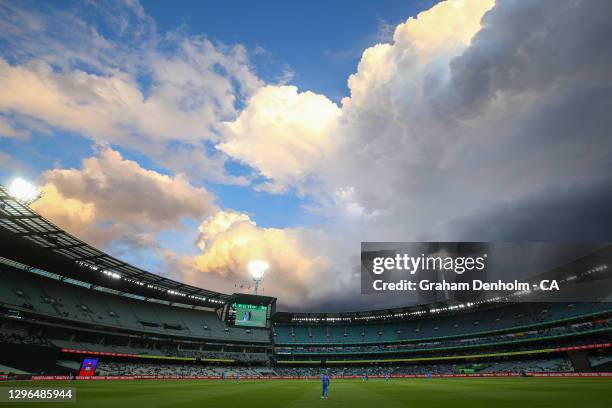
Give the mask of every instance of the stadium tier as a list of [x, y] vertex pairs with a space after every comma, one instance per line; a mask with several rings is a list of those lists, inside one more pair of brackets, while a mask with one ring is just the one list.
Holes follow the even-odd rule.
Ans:
[[231, 327], [221, 320], [214, 311], [185, 307], [172, 306], [153, 299], [146, 301], [85, 288], [33, 273], [6, 265], [0, 265], [0, 295], [3, 303], [25, 312], [35, 313], [42, 317], [74, 324], [89, 324], [110, 329], [136, 331], [182, 337], [215, 340], [227, 340], [258, 343], [270, 342], [267, 330], [253, 328]]
[[[403, 375], [410, 374], [521, 371], [570, 371], [574, 370], [567, 353], [579, 350], [598, 364], [588, 365], [589, 369], [607, 363], [610, 334], [612, 330], [612, 307], [606, 303], [507, 304], [440, 316], [419, 316], [379, 323], [304, 323], [304, 315], [292, 314], [293, 323], [285, 323], [288, 314], [273, 315], [271, 328], [249, 328], [232, 325], [221, 319], [217, 311], [201, 307], [171, 304], [158, 299], [149, 299], [82, 286], [39, 270], [22, 267], [5, 259], [0, 266], [0, 293], [2, 297], [2, 324], [0, 342], [22, 348], [5, 348], [22, 353], [34, 347], [55, 350], [56, 362], [48, 361], [42, 371], [57, 373], [76, 372], [82, 358], [94, 356], [100, 359], [99, 374], [212, 376], [227, 373], [255, 376], [280, 375], [307, 376], [329, 366], [333, 375], [349, 376], [358, 373]], [[39, 372], [31, 363], [23, 364], [5, 356], [2, 363], [16, 373]], [[150, 359], [161, 359], [170, 363], [159, 364]], [[562, 360], [565, 364], [543, 364]]]
[[183, 284], [134, 267], [90, 246], [52, 224], [28, 207], [14, 200], [0, 189], [0, 371], [18, 376], [37, 374], [77, 374], [115, 376], [162, 376], [218, 377], [239, 375], [253, 377], [280, 376], [300, 377], [316, 375], [326, 368], [333, 376], [475, 374], [593, 371], [609, 370], [611, 361], [612, 307], [610, 303], [549, 302], [545, 303], [515, 303], [483, 302], [459, 308], [442, 303], [393, 309], [340, 313], [304, 313], [276, 312], [276, 298], [237, 293], [225, 294]]
[[379, 324], [338, 324], [332, 325], [276, 324], [273, 329], [276, 344], [283, 345], [347, 345], [416, 342], [443, 338], [452, 339], [480, 336], [487, 333], [501, 333], [514, 330], [518, 328], [527, 329], [564, 322], [587, 315], [595, 316], [610, 309], [607, 303], [547, 303], [545, 304], [520, 304], [495, 308], [481, 311], [477, 314], [468, 313]]

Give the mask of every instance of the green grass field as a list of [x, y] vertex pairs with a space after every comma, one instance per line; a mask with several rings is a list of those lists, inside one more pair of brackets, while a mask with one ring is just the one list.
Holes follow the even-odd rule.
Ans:
[[[557, 379], [542, 378], [482, 379], [397, 379], [387, 384], [382, 380], [371, 380], [366, 383], [359, 380], [337, 380], [332, 382], [329, 400], [320, 400], [320, 385], [318, 381], [282, 381], [278, 380], [260, 381], [243, 381], [237, 385], [230, 381], [203, 380], [125, 381], [21, 382], [1, 383], [0, 387], [76, 387], [78, 400], [74, 403], [10, 403], [16, 407], [41, 406], [49, 408], [59, 406], [98, 408], [117, 408], [121, 407], [140, 408], [240, 407], [253, 408], [265, 407], [269, 408], [284, 407], [290, 408], [313, 407], [387, 408], [400, 407], [443, 407], [447, 408], [478, 407], [496, 408], [511, 407], [612, 407], [612, 379], [599, 378]], [[0, 406], [9, 406], [6, 402]]]

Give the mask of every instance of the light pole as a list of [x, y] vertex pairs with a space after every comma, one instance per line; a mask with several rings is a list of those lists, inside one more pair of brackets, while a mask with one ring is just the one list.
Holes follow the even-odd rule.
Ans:
[[269, 265], [267, 262], [260, 260], [254, 260], [249, 262], [248, 267], [250, 273], [253, 280], [255, 284], [254, 293], [256, 295], [258, 294], [258, 290], [259, 284], [263, 278], [265, 273], [269, 267]]

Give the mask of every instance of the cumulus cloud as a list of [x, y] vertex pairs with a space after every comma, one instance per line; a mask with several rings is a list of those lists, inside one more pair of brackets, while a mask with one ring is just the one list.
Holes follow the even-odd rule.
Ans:
[[[418, 152], [416, 143], [428, 136], [417, 131], [417, 126], [430, 126], [422, 120], [427, 88], [448, 75], [449, 61], [468, 47], [471, 38], [480, 28], [481, 16], [494, 5], [491, 1], [453, 1], [441, 3], [396, 27], [392, 43], [380, 43], [364, 51], [356, 73], [348, 78], [350, 96], [343, 99], [341, 107], [336, 106], [323, 95], [306, 92], [300, 93], [292, 86], [270, 86], [262, 89], [250, 99], [238, 118], [226, 124], [226, 142], [219, 145], [220, 149], [259, 170], [262, 175], [271, 180], [271, 191], [283, 191], [289, 186], [305, 189], [311, 194], [317, 187], [312, 180], [327, 182], [332, 178], [342, 177], [351, 178], [356, 164], [368, 172], [371, 164], [384, 161], [384, 148], [395, 148], [394, 143], [404, 141], [395, 154]], [[355, 187], [340, 180], [333, 180], [333, 184], [327, 191], [341, 191]], [[352, 154], [357, 155], [345, 165], [342, 161]], [[381, 176], [380, 172], [374, 172], [369, 178]], [[412, 134], [407, 133], [414, 126]]]
[[84, 202], [74, 198], [69, 198], [61, 194], [53, 184], [46, 184], [42, 189], [43, 193], [43, 197], [36, 203], [32, 207], [37, 211], [57, 225], [80, 238], [97, 245], [104, 245], [113, 237], [114, 232], [108, 229], [96, 229], [96, 219], [95, 204], [90, 202]]
[[[202, 249], [201, 255], [181, 260], [186, 280], [231, 292], [245, 290], [239, 286], [251, 285], [247, 272], [247, 266], [250, 261], [256, 259], [265, 259], [271, 265], [263, 282], [265, 293], [274, 296], [282, 295], [279, 301], [284, 305], [312, 304], [330, 292], [323, 290], [319, 293], [313, 288], [320, 288], [320, 282], [328, 279], [331, 267], [320, 240], [330, 240], [326, 235], [317, 230], [296, 228], [260, 228], [247, 214], [222, 210], [212, 215], [201, 223], [199, 230], [198, 246]], [[337, 282], [333, 280], [328, 281], [331, 290], [336, 287]]]
[[243, 222], [253, 226], [255, 226], [255, 224], [247, 214], [231, 211], [220, 211], [202, 222], [199, 227], [199, 235], [197, 245], [201, 250], [205, 250], [212, 245], [216, 237], [224, 233], [237, 224]]
[[[356, 73], [349, 77], [350, 96], [343, 99], [339, 114], [332, 116], [333, 132], [299, 140], [316, 141], [311, 146], [321, 148], [324, 159], [315, 166], [303, 165], [299, 178], [284, 178], [300, 188], [310, 188], [303, 180], [319, 179], [332, 203], [343, 205], [346, 192], [350, 192], [350, 208], [363, 215], [376, 214], [370, 225], [365, 224], [360, 236], [381, 239], [412, 239], [423, 236], [442, 235], [442, 223], [487, 208], [502, 200], [510, 202], [569, 183], [582, 183], [609, 172], [612, 164], [608, 152], [612, 146], [608, 133], [610, 126], [612, 52], [603, 40], [610, 32], [612, 9], [608, 2], [594, 1], [559, 2], [549, 1], [524, 3], [500, 0], [494, 1], [450, 1], [442, 2], [397, 26], [391, 43], [378, 44], [364, 51]], [[272, 178], [271, 164], [262, 153], [250, 163]], [[279, 138], [291, 138], [292, 130], [279, 134], [263, 130], [260, 137], [273, 146]], [[283, 149], [283, 163], [300, 162], [302, 150]], [[266, 124], [282, 122], [285, 109], [275, 109], [280, 118], [271, 115]], [[333, 149], [318, 141], [333, 139]], [[282, 180], [282, 170], [275, 176]]]
[[[405, 239], [426, 235], [445, 239], [441, 224], [469, 213], [483, 211], [501, 200], [512, 202], [568, 184], [585, 183], [610, 171], [610, 157], [603, 153], [612, 147], [609, 136], [610, 78], [610, 51], [602, 42], [593, 42], [592, 38], [605, 38], [610, 26], [612, 8], [604, 2], [540, 2], [527, 4], [500, 0], [487, 12], [487, 5], [477, 9], [463, 6], [469, 2], [445, 2], [398, 27], [391, 48], [372, 62], [367, 50], [355, 78], [360, 78], [362, 64], [396, 68], [391, 76], [369, 80], [366, 97], [346, 100], [343, 107], [346, 141], [329, 170], [332, 182], [352, 186], [356, 202], [367, 210], [380, 210], [382, 218], [376, 222], [387, 226], [372, 234]], [[454, 31], [462, 33], [452, 47], [436, 38], [423, 53], [404, 32], [412, 24], [412, 31], [419, 31], [419, 22], [436, 21], [444, 27], [444, 9], [462, 17], [462, 10], [473, 17], [457, 18], [470, 29], [449, 30], [446, 34], [451, 45]], [[428, 25], [422, 32], [425, 37], [433, 29]], [[577, 32], [571, 29], [572, 25], [583, 27]], [[364, 78], [371, 77], [369, 67]], [[441, 13], [442, 20], [432, 17]]]
[[[318, 230], [298, 228], [261, 228], [247, 214], [221, 209], [215, 204], [214, 196], [205, 189], [193, 186], [181, 175], [169, 176], [141, 167], [138, 163], [124, 158], [119, 152], [108, 147], [100, 147], [96, 155], [83, 160], [81, 168], [49, 170], [42, 175], [44, 196], [33, 205], [35, 209], [61, 227], [90, 243], [117, 252], [129, 247], [131, 258], [139, 258], [141, 253], [161, 259], [169, 272], [186, 281], [211, 289], [228, 292], [246, 290], [250, 282], [247, 272], [247, 264], [254, 259], [264, 259], [272, 265], [264, 285], [266, 293], [282, 297], [281, 303], [286, 306], [300, 302], [304, 305], [313, 305], [343, 281], [331, 280], [328, 290], [312, 290], [328, 277], [334, 266], [329, 263], [332, 242], [326, 234]], [[170, 230], [185, 230], [182, 222], [185, 218], [200, 221], [198, 237], [191, 252], [199, 255], [180, 254], [163, 247], [158, 234]]]
[[418, 100], [424, 85], [422, 78], [432, 75], [438, 75], [443, 72], [445, 60], [460, 53], [470, 42], [471, 38], [480, 28], [480, 21], [484, 13], [492, 7], [494, 0], [483, 1], [449, 1], [440, 3], [397, 26], [393, 32], [393, 42], [378, 44], [365, 50], [358, 65], [357, 72], [349, 77], [348, 83], [351, 95], [343, 100], [343, 104], [365, 104], [369, 101], [373, 105], [380, 104], [381, 109], [397, 107], [404, 102], [413, 103]]
[[307, 183], [309, 176], [313, 175], [325, 160], [332, 156], [336, 140], [333, 136], [333, 128], [341, 110], [335, 104], [324, 96], [309, 92], [299, 92], [295, 86], [276, 86], [270, 85], [261, 88], [248, 100], [246, 108], [242, 111], [236, 120], [226, 123], [222, 129], [225, 141], [217, 146], [221, 150], [258, 170], [268, 181], [262, 188], [274, 192], [282, 192], [288, 187]]
[[[139, 150], [173, 171], [184, 171], [194, 167], [193, 173], [218, 182], [245, 184], [245, 180], [226, 174], [220, 151], [213, 159], [206, 154], [207, 144], [216, 141], [215, 125], [237, 115], [236, 105], [241, 98], [246, 98], [262, 84], [252, 71], [246, 49], [240, 45], [230, 46], [216, 44], [204, 37], [187, 35], [177, 31], [164, 34], [158, 33], [155, 24], [144, 13], [140, 5], [117, 2], [100, 7], [91, 4], [70, 11], [46, 10], [50, 15], [45, 17], [42, 13], [9, 3], [0, 4], [0, 29], [4, 44], [14, 51], [10, 56], [0, 57], [0, 111], [20, 117], [35, 118], [55, 128], [74, 131], [97, 142], [104, 142]], [[188, 162], [180, 168], [176, 161], [167, 161], [174, 154], [189, 149], [203, 153], [182, 156]], [[88, 7], [94, 7], [96, 14], [103, 16], [102, 23], [88, 21]], [[102, 35], [106, 24], [113, 27], [112, 34]]]
[[43, 173], [44, 197], [34, 204], [36, 210], [48, 217], [62, 227], [94, 244], [103, 246], [116, 239], [123, 239], [140, 245], [153, 242], [154, 234], [165, 229], [181, 229], [181, 221], [185, 218], [200, 219], [217, 210], [213, 196], [205, 189], [191, 185], [183, 175], [170, 176], [142, 168], [138, 163], [123, 158], [120, 153], [107, 147], [103, 147], [96, 156], [83, 160], [82, 169], [54, 169]]
[[[562, 203], [601, 210], [609, 198], [598, 181], [612, 170], [612, 139], [608, 136], [612, 123], [612, 50], [605, 41], [612, 33], [612, 6], [607, 1], [444, 1], [397, 26], [391, 43], [376, 44], [364, 51], [356, 72], [348, 78], [350, 95], [343, 99], [339, 113], [329, 118], [334, 132], [302, 139], [323, 150], [320, 161], [311, 167], [309, 159], [300, 169], [299, 177], [287, 177], [282, 170], [274, 172], [264, 153], [247, 161], [269, 177], [314, 195], [324, 191], [327, 196], [323, 210], [328, 212], [331, 222], [328, 229], [332, 235], [366, 240], [473, 239], [566, 239], [575, 232], [577, 240], [612, 239], [609, 232], [597, 227], [596, 217], [578, 216], [569, 218], [587, 225], [562, 230], [553, 226], [563, 223], [571, 207]], [[290, 139], [293, 132], [275, 133], [263, 130], [258, 136], [273, 146], [278, 139]], [[283, 149], [283, 163], [300, 162], [302, 150]], [[270, 114], [266, 123], [283, 123], [285, 109], [275, 109], [280, 118]], [[334, 139], [330, 149], [319, 141]], [[226, 150], [246, 160], [243, 152]], [[245, 111], [255, 110], [256, 104], [248, 105]], [[348, 269], [342, 272], [346, 277], [353, 272]], [[535, 231], [534, 226], [542, 227], [547, 231]]]

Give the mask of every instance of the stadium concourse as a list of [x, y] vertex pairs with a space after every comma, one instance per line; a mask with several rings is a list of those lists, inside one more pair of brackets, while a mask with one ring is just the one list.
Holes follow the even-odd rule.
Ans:
[[92, 247], [54, 225], [0, 189], [0, 379], [122, 378], [127, 379], [185, 378], [294, 378], [317, 377], [325, 370], [333, 377], [487, 376], [607, 376], [612, 370], [612, 304], [564, 302], [530, 303], [503, 301], [470, 303], [467, 308], [448, 303], [427, 304], [396, 309], [338, 313], [306, 313], [276, 312], [276, 298], [243, 294], [224, 294], [183, 284], [139, 269]]

